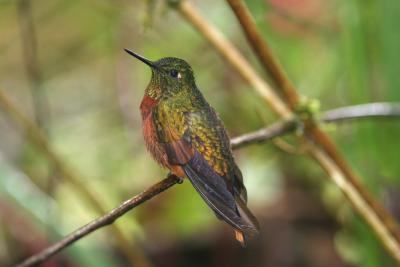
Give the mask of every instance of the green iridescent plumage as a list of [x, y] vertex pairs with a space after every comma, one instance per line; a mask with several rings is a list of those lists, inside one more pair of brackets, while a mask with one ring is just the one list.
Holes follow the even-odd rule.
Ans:
[[192, 69], [185, 61], [177, 58], [166, 58], [153, 62], [146, 59], [132, 52], [127, 52], [149, 65], [152, 70], [152, 77], [150, 83], [146, 89], [144, 98], [141, 107], [144, 133], [147, 146], [156, 160], [176, 174], [182, 176], [187, 176], [197, 190], [206, 202], [214, 211], [219, 219], [223, 219], [236, 229], [236, 238], [243, 244], [246, 237], [258, 232], [258, 223], [246, 206], [247, 198], [246, 190], [243, 184], [242, 174], [234, 161], [230, 147], [229, 138], [223, 125], [213, 108], [209, 105], [196, 85]]

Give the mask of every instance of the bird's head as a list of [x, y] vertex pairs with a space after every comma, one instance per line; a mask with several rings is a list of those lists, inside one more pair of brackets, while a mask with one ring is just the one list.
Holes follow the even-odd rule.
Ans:
[[162, 58], [156, 61], [151, 61], [140, 55], [127, 49], [125, 49], [126, 52], [146, 64], [150, 67], [152, 71], [152, 75], [150, 83], [147, 89], [147, 93], [154, 99], [159, 99], [163, 97], [167, 97], [175, 94], [184, 90], [188, 90], [195, 87], [195, 82], [194, 75], [192, 69], [188, 63], [182, 59], [171, 57]]

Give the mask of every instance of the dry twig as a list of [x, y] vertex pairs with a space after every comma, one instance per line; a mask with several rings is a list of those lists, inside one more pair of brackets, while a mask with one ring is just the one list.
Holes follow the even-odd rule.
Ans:
[[262, 97], [282, 118], [287, 119], [293, 118], [291, 112], [272, 89], [256, 72], [251, 66], [250, 64], [242, 55], [232, 43], [227, 40], [223, 34], [207, 22], [193, 6], [187, 1], [181, 1], [177, 7], [177, 9], [183, 17], [195, 27], [239, 73], [243, 79], [251, 85]]
[[127, 212], [137, 206], [157, 195], [180, 181], [180, 179], [173, 175], [170, 176], [148, 188], [148, 189], [124, 202], [121, 205], [95, 220], [76, 230], [61, 240], [45, 249], [39, 253], [32, 256], [16, 266], [17, 267], [25, 267], [34, 266], [41, 263], [66, 247], [98, 229], [111, 224], [117, 219], [122, 216]]
[[[400, 262], [400, 237], [397, 224], [393, 218], [375, 199], [363, 185], [358, 182], [358, 178], [338, 152], [335, 146], [327, 135], [320, 130], [312, 120], [307, 120], [305, 126], [306, 129], [305, 136], [310, 148], [311, 155], [327, 172], [335, 183], [346, 180], [345, 184], [337, 184], [352, 205], [372, 228], [384, 245], [396, 260]], [[229, 55], [234, 51], [236, 55], [241, 55], [234, 46], [214, 27], [207, 22], [190, 3], [186, 1], [182, 1], [176, 7], [179, 12], [207, 39], [242, 76], [247, 81], [248, 81], [261, 96], [273, 109], [276, 112], [284, 118], [290, 118], [294, 116], [292, 112], [288, 107], [277, 95], [267, 91], [272, 91], [270, 86], [263, 81], [252, 69], [251, 65], [245, 60], [240, 64]], [[238, 19], [241, 23], [250, 43], [255, 50], [267, 71], [271, 75], [278, 87], [284, 94], [292, 108], [296, 107], [299, 99], [295, 90], [280, 67], [276, 63], [276, 61], [257, 29], [253, 20], [243, 1], [237, 0], [228, 0]], [[245, 73], [252, 73], [252, 76], [246, 76]], [[259, 86], [260, 82], [261, 79], [263, 86]], [[268, 55], [261, 56], [261, 52]]]
[[42, 78], [37, 50], [38, 50], [36, 34], [32, 13], [32, 0], [19, 0], [17, 2], [19, 23], [23, 53], [23, 58], [25, 65], [31, 88], [31, 94], [33, 102], [34, 112], [35, 118], [37, 123], [40, 128], [45, 129], [45, 125], [49, 113], [47, 97], [43, 88], [41, 88]]
[[400, 116], [400, 104], [398, 103], [380, 102], [382, 103], [370, 103], [357, 105], [346, 107], [338, 108], [325, 112], [322, 117], [321, 120], [325, 122], [332, 122], [363, 118], [384, 117], [386, 118], [391, 117], [396, 117]]
[[232, 149], [240, 148], [249, 144], [260, 142], [264, 142], [266, 141], [293, 131], [297, 128], [297, 123], [295, 119], [291, 120], [286, 120], [277, 122], [266, 128], [262, 128], [262, 129], [239, 136], [231, 139], [231, 145]]
[[[104, 214], [106, 211], [92, 191], [88, 190], [86, 186], [82, 184], [81, 179], [68, 168], [60, 158], [53, 150], [46, 138], [41, 131], [32, 120], [29, 119], [14, 103], [5, 95], [4, 91], [0, 89], [0, 106], [10, 118], [12, 122], [24, 132], [32, 143], [36, 145], [54, 168], [64, 179], [72, 185], [74, 189], [82, 195], [94, 208], [99, 214]], [[121, 231], [117, 226], [113, 225], [110, 230], [112, 231], [116, 238], [117, 244], [126, 257], [132, 265], [137, 266], [147, 267], [151, 265], [140, 249], [126, 239]]]
[[[174, 185], [180, 181], [176, 176], [170, 176], [165, 179], [155, 184], [146, 190], [126, 201], [116, 208], [82, 227], [74, 231], [59, 241], [38, 253], [33, 255], [17, 266], [18, 267], [26, 267], [33, 266], [42, 262], [49, 258], [63, 249], [87, 235], [95, 231], [112, 223], [127, 212], [160, 193], [161, 193]], [[295, 120], [290, 121], [282, 121], [275, 123], [268, 127], [236, 137], [231, 139], [231, 145], [233, 149], [235, 149], [252, 144], [267, 141], [279, 136], [295, 131], [297, 124]], [[333, 168], [326, 168], [335, 179], [341, 179], [342, 176], [336, 175]], [[368, 117], [375, 113], [368, 111], [365, 111], [365, 116]], [[388, 112], [387, 116], [400, 115], [394, 111], [394, 114]], [[349, 114], [343, 113], [342, 112], [342, 116], [345, 120]], [[340, 121], [341, 117], [337, 116], [335, 120]], [[363, 118], [362, 114], [359, 112], [359, 118]], [[392, 107], [400, 104], [391, 104]], [[328, 161], [326, 165], [330, 164]]]
[[[372, 195], [359, 181], [358, 177], [352, 170], [346, 161], [340, 154], [331, 139], [311, 120], [305, 120], [305, 136], [308, 141], [311, 156], [325, 169], [332, 179], [341, 190], [355, 209], [371, 227], [383, 244], [396, 260], [400, 263], [400, 231], [396, 222], [390, 214]], [[276, 83], [278, 88], [282, 91], [291, 109], [294, 111], [299, 104], [299, 98], [294, 87], [272, 54], [267, 44], [258, 30], [254, 21], [243, 0], [227, 0], [240, 23], [250, 44], [258, 56], [265, 69]]]
[[[307, 126], [310, 134], [310, 153], [321, 165], [349, 199], [353, 205], [376, 232], [378, 236], [396, 259], [400, 260], [397, 226], [392, 218], [358, 182], [351, 170], [339, 155], [327, 136], [323, 133], [313, 123]], [[286, 124], [294, 117], [293, 113], [281, 99], [276, 95], [268, 84], [258, 76], [251, 66], [230, 42], [217, 30], [205, 21], [199, 14], [188, 2], [184, 1], [177, 6], [180, 13], [202, 33], [235, 68], [247, 82], [249, 82], [269, 105], [287, 121], [275, 126], [273, 133], [264, 130], [247, 135], [247, 138], [232, 140], [232, 144], [237, 147], [254, 142], [260, 142], [264, 137], [269, 138], [293, 129]], [[171, 180], [177, 177], [169, 177], [145, 191], [138, 196], [133, 198], [108, 214], [78, 230], [44, 251], [44, 256], [40, 253], [33, 256], [42, 261], [84, 236], [112, 222], [129, 210], [178, 182]], [[254, 24], [251, 19], [251, 15], [241, 1], [228, 1], [232, 3], [241, 5], [235, 7], [237, 15], [252, 45], [257, 46], [255, 50], [266, 68], [272, 75], [278, 87], [282, 89], [292, 108], [297, 105], [298, 98], [295, 90], [277, 64], [269, 50], [266, 54], [262, 47], [267, 45], [260, 36]], [[44, 151], [48, 150], [47, 143], [37, 136], [37, 132], [30, 133], [32, 126], [22, 120], [22, 128], [32, 135], [34, 141], [43, 147]], [[64, 166], [56, 160], [51, 161], [62, 170]], [[324, 150], [313, 144], [314, 140], [319, 141]], [[16, 121], [21, 123], [21, 117], [17, 113]], [[46, 152], [52, 159], [51, 150]], [[33, 265], [20, 265], [24, 267]], [[251, 38], [258, 35], [256, 39]]]
[[251, 46], [258, 57], [261, 63], [270, 75], [273, 80], [280, 89], [281, 89], [291, 108], [295, 108], [299, 100], [299, 98], [293, 85], [286, 75], [276, 59], [268, 45], [264, 40], [262, 36], [258, 31], [253, 20], [250, 11], [246, 7], [244, 2], [240, 0], [227, 0], [235, 14], [242, 27], [247, 38]]

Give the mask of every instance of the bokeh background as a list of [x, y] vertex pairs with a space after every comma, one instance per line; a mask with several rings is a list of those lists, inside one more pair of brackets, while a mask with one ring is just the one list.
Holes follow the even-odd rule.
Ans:
[[[106, 211], [165, 177], [166, 171], [158, 167], [146, 151], [142, 138], [139, 105], [150, 76], [148, 67], [124, 53], [122, 48], [129, 48], [151, 59], [170, 56], [186, 59], [194, 68], [198, 86], [223, 119], [231, 137], [266, 126], [277, 119], [265, 104], [197, 31], [163, 1], [93, 0], [0, 0], [0, 88], [33, 121], [37, 123], [66, 168], [97, 200]], [[116, 223], [123, 235], [138, 266], [251, 266], [285, 267], [294, 266], [396, 266], [369, 229], [353, 212], [348, 203], [319, 167], [303, 153], [297, 138], [289, 137], [262, 144], [252, 145], [235, 151], [237, 161], [244, 175], [249, 194], [249, 205], [259, 219], [262, 229], [260, 236], [243, 249], [235, 242], [230, 228], [215, 218], [188, 182], [174, 187], [127, 214]], [[248, 1], [247, 2], [260, 29], [301, 94], [320, 103], [321, 110], [369, 102], [400, 100], [400, 37], [399, 32], [400, 2], [396, 0], [263, 0]], [[28, 133], [15, 126], [6, 109], [0, 111], [0, 266], [10, 266], [100, 215], [77, 187], [71, 186], [37, 146], [31, 140]], [[363, 182], [397, 219], [400, 215], [400, 163], [400, 122], [393, 119], [374, 119], [323, 126], [337, 143], [341, 152], [361, 177]], [[42, 266], [133, 266], [121, 249], [119, 238], [108, 229], [103, 229], [83, 239]], [[217, 26], [260, 71], [259, 65], [243, 37], [242, 31], [225, 1], [200, 0], [192, 2], [209, 22]]]

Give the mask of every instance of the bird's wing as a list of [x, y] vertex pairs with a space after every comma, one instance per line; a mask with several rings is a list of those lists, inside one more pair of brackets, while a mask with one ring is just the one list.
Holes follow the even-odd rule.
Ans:
[[186, 163], [194, 156], [194, 150], [191, 143], [189, 127], [186, 117], [186, 112], [169, 106], [160, 104], [153, 110], [152, 114], [156, 132], [157, 141], [163, 145], [168, 158], [169, 163], [173, 165], [181, 165]]
[[[244, 206], [244, 209], [242, 209], [242, 206], [238, 207], [234, 195], [229, 191], [224, 178], [220, 176], [212, 169], [204, 158], [196, 150], [194, 157], [186, 164], [182, 166], [186, 174], [193, 185], [205, 201], [216, 214], [218, 218], [222, 219], [237, 229], [243, 231], [250, 236], [253, 232], [257, 232], [257, 227], [255, 227], [251, 220], [254, 216], [251, 217], [247, 216], [250, 212], [247, 208], [245, 203], [241, 202]], [[238, 209], [243, 210], [243, 213], [241, 213]]]
[[[221, 123], [217, 121], [213, 114], [205, 113], [188, 112], [173, 110], [168, 110], [168, 114], [161, 109], [159, 109], [154, 113], [155, 119], [158, 123], [156, 127], [158, 138], [164, 145], [169, 163], [173, 165], [180, 165], [195, 188], [209, 206], [216, 213], [219, 218], [224, 220], [235, 228], [245, 232], [247, 234], [257, 231], [257, 226], [255, 218], [246, 207], [246, 201], [240, 197], [238, 205], [234, 195], [236, 183], [233, 181], [234, 177], [231, 177], [229, 160], [233, 161], [229, 148], [229, 140], [223, 140], [226, 136], [225, 131]], [[244, 188], [242, 181], [237, 182]], [[182, 112], [179, 114], [173, 114], [177, 112]], [[228, 142], [227, 146], [224, 142]]]

